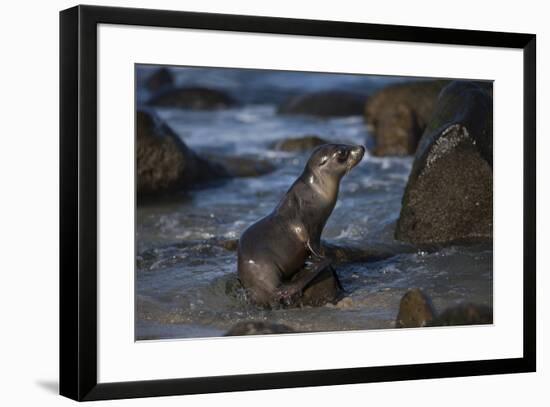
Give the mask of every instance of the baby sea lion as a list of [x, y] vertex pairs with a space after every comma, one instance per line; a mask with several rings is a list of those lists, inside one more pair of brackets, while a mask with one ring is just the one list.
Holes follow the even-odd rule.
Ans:
[[361, 161], [365, 152], [365, 147], [340, 144], [324, 144], [314, 150], [303, 172], [289, 189], [273, 212], [248, 227], [240, 237], [238, 247], [238, 275], [252, 302], [261, 306], [288, 305], [301, 296], [304, 289], [324, 271], [330, 267], [330, 260], [324, 257], [321, 247], [321, 234], [326, 223], [335, 206], [338, 194], [340, 181], [349, 171]]

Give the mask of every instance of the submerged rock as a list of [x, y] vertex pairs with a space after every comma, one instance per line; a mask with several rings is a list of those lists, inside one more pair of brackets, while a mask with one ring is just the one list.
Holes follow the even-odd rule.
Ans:
[[233, 98], [223, 91], [199, 87], [188, 87], [186, 88], [173, 88], [162, 91], [152, 96], [148, 103], [149, 105], [167, 107], [195, 110], [212, 110], [225, 109], [236, 105], [236, 102]]
[[366, 121], [371, 126], [376, 145], [372, 153], [379, 156], [394, 155], [402, 156], [414, 154], [421, 136], [429, 121], [434, 110], [437, 98], [443, 87], [447, 85], [449, 81], [437, 80], [439, 81], [425, 81], [413, 82], [391, 85], [380, 90], [368, 99], [365, 110]]
[[434, 309], [430, 298], [418, 288], [409, 291], [402, 297], [399, 310], [395, 324], [397, 328], [408, 328], [430, 326], [428, 327], [441, 326], [476, 325], [485, 324], [492, 324], [493, 320], [493, 312], [491, 307], [483, 305], [468, 303], [461, 304], [449, 307], [439, 314]]
[[162, 67], [155, 71], [152, 75], [148, 77], [145, 83], [146, 88], [151, 92], [156, 92], [163, 88], [171, 87], [174, 83], [174, 79], [173, 75], [169, 69], [165, 67]]
[[437, 109], [419, 144], [402, 202], [401, 212], [397, 223], [395, 235], [396, 239], [417, 244], [449, 243], [459, 241], [488, 240], [492, 238], [493, 217], [492, 180], [492, 99], [486, 90], [472, 82], [454, 81], [441, 92]]
[[278, 110], [278, 114], [295, 115], [308, 115], [322, 117], [337, 117], [361, 115], [363, 111], [366, 97], [352, 92], [340, 91], [323, 91], [296, 96], [291, 98], [281, 105]]
[[265, 334], [278, 334], [291, 333], [296, 332], [291, 328], [283, 324], [269, 323], [258, 321], [246, 321], [235, 324], [224, 336], [256, 335]]
[[279, 141], [273, 144], [272, 148], [279, 151], [296, 152], [304, 152], [312, 150], [316, 147], [324, 144], [328, 144], [330, 142], [315, 135], [308, 135], [302, 137], [294, 138], [290, 138]]
[[433, 319], [435, 314], [431, 301], [428, 296], [419, 289], [411, 289], [401, 298], [399, 310], [396, 320], [396, 327], [399, 328], [423, 327], [430, 323]]
[[169, 126], [162, 122], [151, 112], [141, 109], [137, 114], [136, 122], [137, 144], [136, 153], [137, 175], [137, 192], [139, 196], [155, 195], [187, 188], [192, 185], [200, 182], [211, 181], [218, 178], [228, 176], [223, 168], [209, 162], [192, 151], [173, 131]]

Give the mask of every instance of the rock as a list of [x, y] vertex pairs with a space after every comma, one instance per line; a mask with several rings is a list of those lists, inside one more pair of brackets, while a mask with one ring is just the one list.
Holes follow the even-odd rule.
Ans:
[[343, 245], [322, 241], [322, 247], [325, 256], [330, 258], [336, 264], [340, 263], [377, 262], [400, 254], [417, 252], [417, 248], [407, 244], [396, 243], [388, 244], [367, 242], [360, 246], [354, 245]]
[[361, 115], [363, 111], [366, 97], [351, 92], [341, 91], [322, 91], [296, 96], [291, 98], [281, 105], [278, 110], [278, 114], [297, 115], [308, 115], [322, 117], [337, 117]]
[[428, 325], [433, 320], [435, 313], [430, 298], [419, 289], [414, 289], [407, 291], [401, 300], [398, 314], [396, 318], [396, 328], [405, 328], [422, 327]]
[[484, 89], [472, 82], [454, 81], [443, 90], [438, 100], [438, 107], [419, 144], [403, 198], [401, 212], [396, 227], [395, 235], [396, 239], [416, 244], [439, 244], [488, 240], [492, 239], [493, 216], [492, 181], [492, 99]]
[[162, 67], [155, 71], [152, 75], [148, 77], [145, 83], [146, 88], [151, 92], [156, 92], [164, 88], [172, 87], [174, 83], [174, 78], [170, 70], [165, 67]]
[[410, 290], [402, 297], [399, 310], [395, 324], [397, 328], [404, 328], [423, 327], [468, 325], [493, 324], [493, 313], [492, 308], [487, 306], [469, 303], [465, 303], [446, 308], [442, 313], [438, 314], [435, 310], [429, 297], [419, 289], [415, 288]]
[[169, 107], [194, 110], [212, 110], [225, 109], [236, 105], [236, 101], [223, 91], [198, 87], [189, 87], [185, 88], [173, 88], [162, 91], [152, 96], [148, 104], [154, 106]]
[[[341, 285], [333, 268], [329, 266], [316, 277], [306, 288], [303, 292], [301, 297], [299, 300], [301, 306], [321, 306], [330, 303], [334, 304], [342, 298], [343, 292]], [[298, 278], [301, 272], [299, 272], [293, 278]]]
[[469, 303], [464, 304], [460, 304], [446, 309], [432, 321], [429, 324], [429, 326], [446, 326], [469, 325], [493, 324], [493, 312], [491, 307]]
[[228, 239], [221, 242], [223, 248], [228, 251], [236, 251], [238, 247], [238, 239]]
[[272, 148], [279, 151], [296, 152], [306, 152], [312, 150], [316, 147], [324, 144], [328, 144], [329, 142], [315, 135], [308, 135], [302, 137], [294, 138], [290, 138], [278, 141], [273, 144]]
[[243, 156], [226, 156], [210, 154], [205, 156], [212, 162], [222, 166], [231, 177], [252, 177], [264, 175], [270, 173], [275, 170], [275, 166], [270, 161]]
[[162, 122], [151, 112], [144, 110], [138, 110], [136, 124], [137, 142], [136, 154], [137, 170], [137, 190], [138, 196], [155, 195], [187, 188], [196, 183], [210, 181], [227, 175], [224, 169], [200, 157], [185, 145], [169, 126]]
[[240, 322], [234, 325], [225, 335], [226, 336], [252, 335], [267, 334], [278, 334], [291, 333], [296, 332], [291, 328], [283, 324], [269, 323], [258, 321], [243, 321], [245, 322]]
[[423, 132], [434, 110], [436, 100], [443, 87], [447, 85], [449, 81], [437, 80], [439, 81], [427, 81], [411, 82], [391, 85], [380, 90], [368, 99], [365, 110], [366, 120], [372, 130], [376, 145], [372, 153], [379, 156], [394, 155], [402, 156], [414, 154]]

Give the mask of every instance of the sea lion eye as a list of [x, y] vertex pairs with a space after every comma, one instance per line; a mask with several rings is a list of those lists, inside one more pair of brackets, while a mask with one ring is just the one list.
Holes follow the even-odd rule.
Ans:
[[337, 160], [341, 163], [345, 162], [347, 160], [348, 156], [348, 151], [346, 150], [338, 150], [336, 156], [337, 154]]

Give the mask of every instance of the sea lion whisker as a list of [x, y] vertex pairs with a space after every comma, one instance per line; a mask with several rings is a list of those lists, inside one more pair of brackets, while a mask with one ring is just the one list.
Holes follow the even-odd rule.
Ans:
[[313, 249], [311, 245], [310, 240], [307, 240], [306, 245], [307, 247], [311, 252], [314, 256], [320, 259], [322, 259], [325, 257], [319, 254]]

